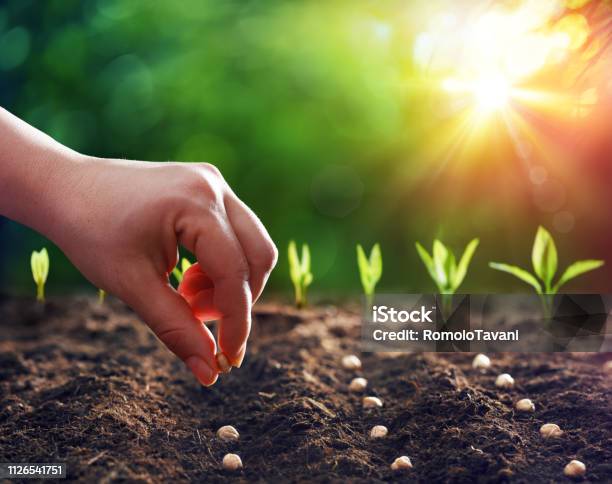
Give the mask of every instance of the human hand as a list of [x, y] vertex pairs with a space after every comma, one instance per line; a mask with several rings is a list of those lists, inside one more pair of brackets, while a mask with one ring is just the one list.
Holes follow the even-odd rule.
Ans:
[[[70, 179], [54, 198], [62, 217], [62, 224], [55, 223], [44, 231], [66, 254], [81, 272], [96, 286], [121, 298], [137, 312], [167, 347], [184, 361], [201, 383], [208, 386], [215, 382], [220, 371], [216, 361], [218, 351], [235, 367], [241, 366], [251, 325], [251, 305], [258, 298], [277, 259], [277, 250], [263, 225], [250, 209], [236, 196], [215, 167], [208, 164], [161, 163], [81, 158], [66, 174]], [[210, 311], [206, 319], [219, 318], [218, 349], [212, 333], [195, 315], [188, 302], [171, 287], [167, 277], [177, 262], [179, 244], [195, 254], [199, 262], [190, 274], [206, 273]], [[199, 292], [197, 283], [191, 287]]]

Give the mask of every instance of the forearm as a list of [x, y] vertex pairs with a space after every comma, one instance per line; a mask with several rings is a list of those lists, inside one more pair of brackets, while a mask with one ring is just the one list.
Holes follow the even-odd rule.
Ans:
[[61, 215], [60, 202], [75, 187], [70, 187], [69, 179], [78, 165], [82, 162], [82, 157], [16, 117], [0, 107], [0, 214], [30, 227], [48, 236], [53, 238], [53, 227], [57, 227]]

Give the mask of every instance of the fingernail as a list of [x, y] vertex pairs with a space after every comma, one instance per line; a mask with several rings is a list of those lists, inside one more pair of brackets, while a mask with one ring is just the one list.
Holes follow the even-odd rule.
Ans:
[[224, 353], [220, 352], [216, 354], [216, 359], [219, 370], [222, 373], [228, 373], [230, 372], [232, 367], [231, 366], [227, 358]]
[[197, 356], [190, 356], [185, 362], [187, 366], [196, 377], [201, 384], [208, 387], [213, 385], [216, 381], [218, 377], [217, 373], [201, 358]]
[[244, 345], [238, 353], [235, 359], [233, 360], [232, 365], [237, 368], [240, 368], [243, 362], [245, 356], [246, 350], [246, 345]]

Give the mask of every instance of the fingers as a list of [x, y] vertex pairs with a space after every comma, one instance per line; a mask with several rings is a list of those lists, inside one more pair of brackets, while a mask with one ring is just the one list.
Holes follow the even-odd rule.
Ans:
[[278, 252], [267, 231], [257, 216], [234, 194], [230, 192], [225, 198], [225, 206], [228, 218], [243, 250], [249, 266], [250, 276], [249, 280], [253, 301], [257, 301], [277, 260]]
[[224, 213], [218, 210], [200, 213], [191, 219], [186, 217], [182, 225], [176, 228], [180, 243], [195, 254], [202, 269], [214, 284], [213, 305], [220, 316], [218, 340], [220, 350], [231, 364], [236, 367], [250, 332], [251, 322], [251, 291], [248, 283], [249, 275], [249, 267], [242, 249]]
[[217, 380], [218, 372], [215, 358], [216, 348], [215, 340], [209, 329], [194, 317], [188, 304], [170, 285], [156, 274], [151, 273], [148, 277], [140, 278], [138, 291], [124, 298], [128, 304], [132, 307], [149, 326], [160, 340], [175, 354], [182, 359], [202, 384], [208, 386], [213, 384]]
[[177, 289], [178, 293], [186, 299], [193, 313], [197, 319], [203, 322], [215, 320], [219, 319], [221, 316], [214, 306], [214, 283], [202, 270], [199, 263], [195, 263], [183, 274], [183, 278]]

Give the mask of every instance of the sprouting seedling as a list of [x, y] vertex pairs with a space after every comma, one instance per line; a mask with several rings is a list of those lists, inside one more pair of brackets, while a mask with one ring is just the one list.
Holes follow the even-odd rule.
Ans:
[[181, 267], [179, 270], [179, 266], [175, 267], [172, 271], [172, 273], [179, 284], [182, 282], [183, 276], [186, 271], [190, 268], [192, 264], [191, 263], [187, 258], [182, 258], [181, 261]]
[[598, 268], [604, 265], [604, 261], [591, 259], [577, 261], [569, 265], [556, 282], [553, 284], [558, 265], [558, 256], [555, 243], [550, 233], [543, 227], [539, 225], [534, 241], [531, 258], [535, 275], [526, 270], [516, 266], [503, 263], [492, 262], [488, 263], [491, 268], [511, 274], [534, 288], [541, 300], [545, 316], [550, 316], [552, 302], [551, 297], [558, 293], [559, 289], [569, 281], [580, 275]]
[[366, 255], [362, 246], [359, 243], [356, 248], [357, 252], [357, 258], [358, 266], [361, 282], [366, 298], [368, 306], [371, 306], [376, 286], [382, 275], [383, 266], [380, 246], [377, 242], [371, 249], [369, 259]]
[[465, 278], [472, 258], [479, 244], [479, 239], [475, 238], [468, 243], [458, 264], [453, 252], [448, 248], [439, 240], [434, 240], [432, 253], [431, 256], [420, 243], [416, 242], [416, 249], [426, 268], [430, 276], [436, 285], [439, 292], [442, 297], [442, 312], [447, 316], [449, 313], [452, 302], [452, 295], [455, 294]]
[[297, 247], [295, 241], [290, 241], [288, 249], [288, 253], [290, 276], [295, 292], [295, 302], [297, 307], [301, 308], [305, 306], [307, 302], [307, 289], [313, 280], [313, 276], [311, 272], [311, 259], [309, 246], [306, 244], [302, 244], [302, 253], [301, 260], [298, 254]]
[[45, 298], [44, 287], [48, 276], [50, 263], [48, 253], [46, 248], [43, 248], [39, 251], [33, 251], [31, 255], [31, 268], [34, 281], [37, 287], [37, 301], [44, 302]]

